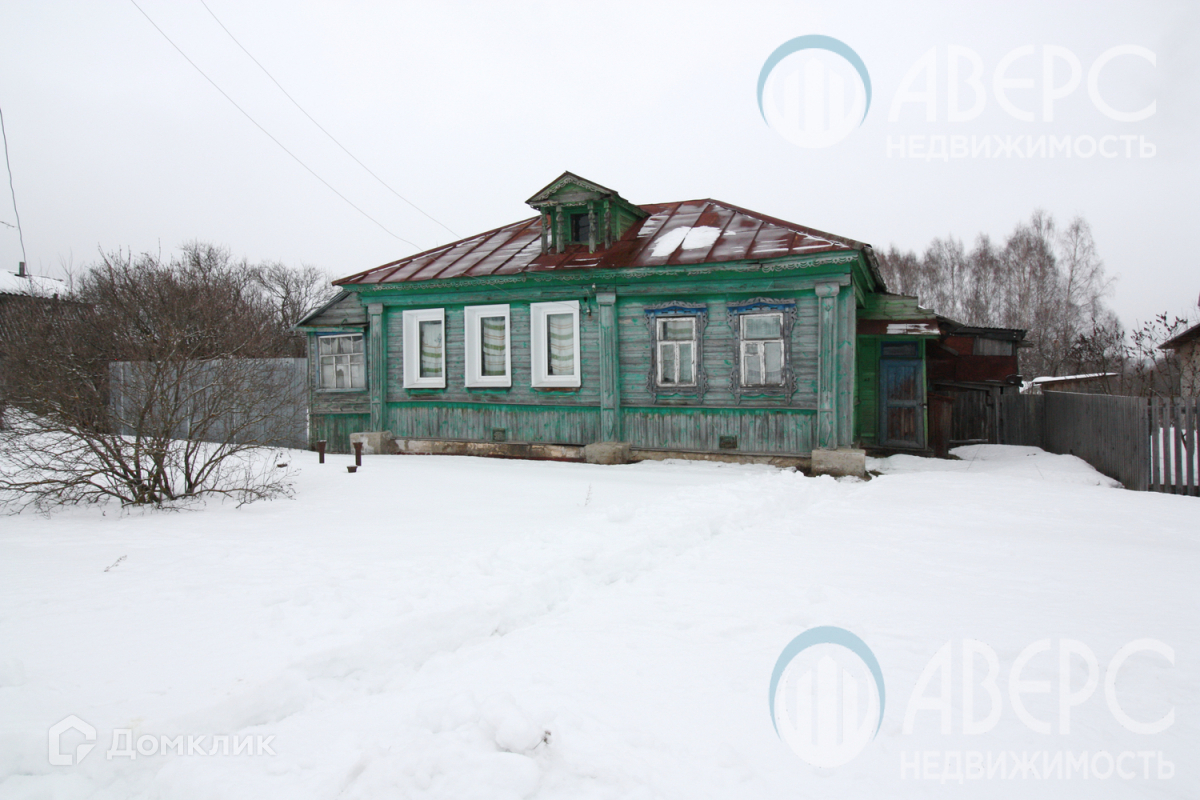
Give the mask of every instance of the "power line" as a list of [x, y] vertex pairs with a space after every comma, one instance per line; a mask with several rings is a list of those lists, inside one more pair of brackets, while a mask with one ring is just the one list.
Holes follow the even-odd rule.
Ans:
[[307, 171], [316, 178], [345, 202], [394, 238], [420, 250], [420, 246], [394, 233], [377, 220], [372, 217], [352, 202], [293, 153], [259, 123], [214, 81], [193, 61], [186, 55], [137, 3], [136, 0], [129, 0], [135, 7], [168, 42], [183, 57], [223, 96], [253, 124]]
[[2, 109], [0, 109], [0, 135], [3, 139], [3, 143], [7, 170], [9, 179], [10, 191], [12, 198], [14, 214], [16, 219], [23, 261], [28, 261], [23, 240], [23, 233], [20, 223], [19, 214], [17, 207], [10, 160], [9, 156], [6, 132], [3, 120]]
[[248, 50], [241, 43], [215, 14], [205, 1], [201, 0], [202, 5], [239, 48], [253, 61], [294, 105], [318, 128], [345, 153], [383, 186], [408, 205], [448, 231], [456, 237], [460, 235], [400, 194], [352, 153], [337, 139], [302, 107], [298, 102]]

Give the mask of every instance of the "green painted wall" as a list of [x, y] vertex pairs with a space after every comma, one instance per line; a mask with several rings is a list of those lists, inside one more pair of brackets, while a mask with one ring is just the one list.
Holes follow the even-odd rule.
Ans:
[[599, 407], [512, 405], [482, 403], [427, 403], [390, 403], [388, 407], [388, 428], [396, 437], [446, 439], [480, 441], [493, 441], [493, 430], [505, 430], [506, 441], [583, 445], [599, 440]]
[[622, 405], [645, 406], [655, 405], [650, 385], [652, 333], [646, 321], [646, 306], [673, 301], [703, 302], [708, 307], [708, 320], [704, 333], [701, 364], [707, 375], [707, 387], [702, 397], [686, 391], [675, 395], [658, 391], [659, 404], [679, 404], [705, 406], [774, 407], [791, 407], [815, 409], [817, 386], [817, 330], [816, 297], [811, 293], [789, 291], [769, 294], [772, 299], [796, 300], [796, 318], [790, 336], [791, 362], [796, 378], [796, 391], [790, 398], [771, 396], [743, 396], [740, 403], [733, 389], [737, 341], [728, 310], [729, 305], [753, 299], [745, 295], [726, 294], [696, 298], [685, 294], [663, 295], [631, 299], [618, 298], [619, 358]]
[[[856, 287], [847, 284], [863, 271], [844, 259], [774, 267], [660, 268], [601, 282], [599, 272], [520, 276], [353, 288], [359, 305], [381, 303], [387, 391], [337, 392], [313, 391], [311, 408], [314, 439], [325, 438], [333, 451], [347, 449], [349, 431], [369, 429], [372, 395], [382, 400], [381, 424], [398, 437], [493, 441], [493, 430], [504, 429], [508, 441], [585, 444], [601, 440], [600, 349], [600, 308], [596, 294], [614, 293], [618, 342], [616, 350], [620, 438], [640, 447], [718, 451], [720, 436], [737, 436], [739, 452], [807, 454], [817, 444], [818, 352], [831, 352], [830, 393], [837, 408], [832, 429], [838, 445], [849, 446], [862, 431], [863, 412], [853, 404], [869, 374], [855, 348]], [[795, 302], [795, 319], [789, 337], [790, 363], [795, 376], [795, 391], [786, 395], [733, 391], [736, 339], [727, 307], [760, 298]], [[702, 395], [650, 391], [652, 337], [645, 312], [647, 305], [666, 302], [704, 303], [709, 312], [701, 352], [708, 385]], [[530, 302], [579, 299], [582, 386], [568, 390], [540, 390], [530, 387]], [[509, 303], [513, 370], [511, 388], [467, 389], [464, 380], [464, 306]], [[445, 309], [447, 388], [407, 391], [403, 386], [403, 309]], [[814, 287], [822, 281], [840, 284], [824, 334]], [[353, 317], [354, 301], [339, 302], [337, 321]], [[310, 372], [315, 387], [316, 370], [314, 344], [310, 346]], [[377, 364], [367, 363], [367, 375], [378, 375]]]
[[807, 454], [813, 450], [815, 414], [812, 410], [752, 409], [656, 408], [626, 408], [622, 411], [624, 438], [636, 447], [678, 449], [719, 452], [720, 436], [737, 436], [737, 450], [729, 452]]
[[[581, 385], [578, 389], [535, 389], [531, 387], [530, 340], [530, 302], [514, 302], [510, 304], [512, 388], [466, 388], [465, 381], [464, 309], [466, 305], [481, 305], [493, 302], [484, 298], [453, 304], [419, 305], [388, 308], [385, 313], [387, 346], [388, 402], [421, 401], [463, 402], [569, 406], [590, 406], [599, 404], [598, 319], [596, 303], [581, 293], [568, 299], [580, 299], [580, 344], [582, 368]], [[403, 386], [403, 308], [444, 308], [446, 324], [446, 388], [405, 390]]]
[[368, 430], [370, 419], [369, 414], [311, 414], [310, 419], [310, 447], [315, 450], [317, 441], [324, 439], [327, 443], [327, 452], [336, 453], [347, 453], [351, 451], [349, 437], [351, 433]]
[[879, 404], [879, 338], [871, 336], [858, 336], [857, 341], [856, 357], [857, 365], [856, 374], [857, 396], [855, 407], [855, 439], [866, 444], [876, 444], [878, 434]]

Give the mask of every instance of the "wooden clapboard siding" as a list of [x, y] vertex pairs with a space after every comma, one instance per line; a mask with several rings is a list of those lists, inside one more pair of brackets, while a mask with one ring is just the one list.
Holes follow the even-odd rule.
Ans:
[[652, 335], [645, 313], [646, 305], [674, 301], [706, 304], [708, 311], [708, 320], [703, 335], [701, 367], [708, 377], [703, 398], [684, 391], [673, 396], [669, 393], [659, 393], [660, 404], [681, 404], [701, 406], [780, 407], [815, 408], [817, 389], [817, 312], [815, 295], [809, 294], [783, 293], [770, 295], [772, 299], [796, 300], [797, 315], [789, 343], [791, 363], [797, 379], [796, 392], [789, 398], [744, 398], [739, 404], [733, 391], [736, 338], [728, 312], [728, 305], [744, 302], [751, 297], [678, 295], [624, 300], [618, 298], [619, 360], [622, 405], [658, 405], [650, 391]]
[[333, 301], [318, 313], [305, 321], [305, 327], [324, 328], [337, 328], [345, 326], [356, 326], [361, 327], [367, 323], [367, 311], [356, 292], [348, 292], [341, 296], [335, 297]]
[[[371, 423], [371, 398], [376, 395], [377, 366], [367, 363], [370, 392], [312, 392], [313, 415], [336, 415], [328, 425], [378, 425], [400, 437], [491, 441], [495, 429], [504, 430], [508, 441], [582, 445], [601, 440], [600, 294], [613, 293], [617, 338], [615, 373], [619, 411], [608, 400], [607, 413], [619, 423], [620, 438], [646, 448], [717, 451], [721, 435], [738, 437], [738, 452], [807, 455], [815, 445], [821, 352], [831, 353], [830, 388], [836, 410], [832, 428], [838, 447], [852, 444], [855, 438], [856, 298], [854, 264], [838, 262], [810, 266], [761, 264], [754, 272], [729, 273], [722, 267], [691, 267], [597, 285], [581, 284], [583, 270], [523, 278], [515, 276], [486, 281], [429, 281], [419, 284], [353, 287], [361, 297], [360, 308], [376, 303], [368, 321], [382, 323], [385, 384], [380, 418]], [[797, 383], [791, 396], [735, 392], [735, 338], [727, 306], [757, 299], [796, 301], [796, 317], [790, 333], [789, 362]], [[650, 388], [652, 335], [644, 317], [647, 304], [673, 301], [706, 305], [708, 310], [699, 365], [708, 378], [704, 395], [653, 393]], [[581, 387], [565, 390], [541, 390], [530, 387], [530, 303], [577, 299], [580, 304]], [[512, 384], [511, 388], [465, 388], [464, 307], [505, 303], [510, 306]], [[446, 322], [446, 388], [405, 390], [403, 311], [443, 308]], [[838, 285], [824, 348], [816, 287], [821, 283]]]
[[856, 376], [858, 400], [855, 409], [856, 438], [864, 442], [873, 444], [878, 441], [879, 395], [879, 339], [871, 336], [860, 336], [857, 341], [856, 358]]
[[[467, 388], [465, 384], [465, 351], [464, 310], [467, 305], [493, 305], [486, 296], [463, 303], [436, 305], [388, 306], [385, 315], [387, 350], [388, 402], [490, 403], [567, 406], [599, 406], [599, 323], [594, 301], [589, 316], [587, 303], [580, 301], [580, 334], [581, 386], [577, 389], [564, 390], [536, 389], [531, 387], [530, 302], [510, 302], [511, 387]], [[403, 377], [404, 344], [403, 339], [403, 310], [426, 308], [445, 308], [446, 389], [405, 389]]]
[[599, 440], [599, 409], [563, 406], [506, 405], [463, 403], [392, 403], [388, 409], [388, 429], [398, 438], [424, 438], [481, 441], [493, 441], [493, 431], [504, 430], [506, 441], [585, 445]]
[[349, 437], [351, 433], [367, 430], [370, 422], [369, 412], [362, 414], [310, 414], [309, 422], [310, 426], [309, 441], [310, 448], [314, 448], [317, 441], [327, 441], [327, 451], [334, 453], [350, 453], [350, 444]]
[[737, 450], [729, 452], [808, 454], [813, 449], [815, 412], [811, 410], [672, 408], [626, 408], [622, 415], [624, 438], [638, 448], [718, 451], [722, 435], [737, 437]]

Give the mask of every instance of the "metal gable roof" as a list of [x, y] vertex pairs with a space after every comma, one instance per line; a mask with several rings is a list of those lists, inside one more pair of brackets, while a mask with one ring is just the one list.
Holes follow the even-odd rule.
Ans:
[[589, 254], [587, 245], [570, 245], [561, 253], [541, 254], [541, 217], [533, 217], [371, 269], [333, 282], [338, 285], [367, 285], [579, 269], [611, 269], [766, 260], [798, 255], [871, 249], [867, 245], [710, 199], [638, 206], [650, 216], [634, 224], [610, 246]]

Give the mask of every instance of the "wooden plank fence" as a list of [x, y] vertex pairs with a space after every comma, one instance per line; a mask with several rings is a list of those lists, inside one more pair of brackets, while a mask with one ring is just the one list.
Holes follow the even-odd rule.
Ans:
[[1200, 405], [1197, 398], [1142, 398], [1051, 391], [1038, 395], [1010, 395], [1000, 398], [1000, 442], [1006, 444], [1036, 446], [1053, 453], [1077, 455], [1104, 474], [1119, 480], [1128, 489], [1200, 496], [1200, 464], [1197, 447], [1200, 442]]
[[1161, 492], [1200, 496], [1200, 467], [1197, 448], [1200, 413], [1200, 398], [1173, 399], [1153, 398], [1148, 407], [1151, 436], [1150, 488]]

